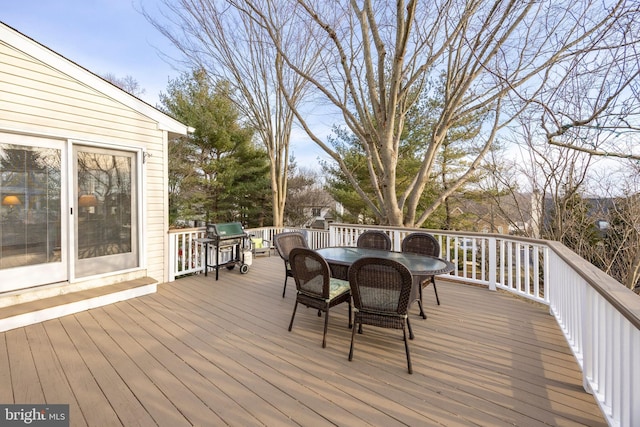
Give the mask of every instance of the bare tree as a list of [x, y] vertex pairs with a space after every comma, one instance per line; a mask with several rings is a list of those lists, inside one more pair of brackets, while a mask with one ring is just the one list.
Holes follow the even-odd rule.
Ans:
[[[365, 147], [368, 158], [369, 177], [376, 196], [369, 198], [336, 151], [324, 143], [305, 119], [303, 112], [290, 103], [297, 118], [312, 139], [337, 162], [356, 190], [381, 222], [393, 225], [418, 226], [472, 176], [498, 134], [515, 117], [530, 106], [551, 105], [554, 93], [571, 90], [576, 80], [562, 78], [568, 70], [575, 70], [581, 61], [594, 58], [600, 67], [611, 71], [607, 78], [624, 77], [610, 95], [594, 96], [592, 111], [598, 113], [619, 99], [616, 95], [637, 81], [631, 66], [637, 63], [637, 31], [629, 31], [624, 42], [624, 55], [620, 58], [620, 30], [629, 26], [637, 8], [637, 2], [621, 0], [609, 4], [596, 0], [528, 1], [503, 0], [437, 1], [401, 0], [394, 2], [368, 0], [354, 1], [290, 0], [295, 17], [287, 23], [314, 35], [308, 49], [318, 53], [322, 61], [320, 71], [313, 74], [299, 67], [281, 39], [275, 6], [286, 2], [254, 0], [227, 1], [254, 18], [267, 29], [287, 65], [312, 84], [326, 101], [341, 112], [345, 123]], [[429, 206], [418, 213], [418, 202], [432, 171], [436, 156], [454, 121], [479, 112], [485, 115], [480, 151], [469, 161], [469, 168]], [[434, 79], [443, 74], [444, 78], [444, 104], [439, 113], [419, 170], [406, 190], [399, 193], [396, 180], [399, 142], [405, 126], [406, 113]], [[583, 66], [575, 75], [585, 87], [594, 69]]]
[[605, 160], [597, 156], [567, 147], [547, 144], [532, 133], [533, 121], [522, 120], [521, 132], [513, 136], [523, 144], [521, 161], [509, 162], [502, 157], [492, 158], [490, 170], [482, 184], [487, 197], [496, 197], [484, 203], [496, 205], [501, 217], [509, 220], [511, 228], [517, 233], [533, 237], [560, 241], [630, 289], [640, 292], [640, 168], [637, 161], [614, 159]]
[[[147, 14], [147, 19], [179, 48], [195, 68], [204, 69], [213, 77], [223, 79], [233, 84], [233, 99], [240, 111], [256, 132], [257, 137], [267, 149], [271, 167], [270, 173], [273, 202], [273, 222], [275, 226], [283, 226], [287, 189], [287, 172], [289, 168], [289, 148], [294, 116], [292, 108], [300, 108], [307, 82], [285, 65], [269, 36], [250, 15], [239, 12], [224, 2], [205, 0], [162, 0], [166, 8], [164, 15], [166, 22], [161, 22]], [[273, 26], [278, 29], [278, 36], [284, 52], [305, 72], [310, 72], [314, 65], [314, 58], [307, 49], [306, 31], [287, 22], [293, 17], [290, 5], [275, 2], [273, 6]], [[287, 90], [288, 100], [284, 99], [283, 90]]]
[[107, 73], [101, 76], [102, 78], [108, 81], [114, 85], [127, 92], [134, 96], [138, 97], [146, 93], [145, 88], [141, 88], [139, 82], [133, 77], [129, 75], [122, 78], [117, 77], [114, 73]]
[[586, 32], [584, 38], [592, 41], [596, 37], [603, 38], [594, 49], [577, 51], [555, 71], [558, 84], [540, 91], [538, 98], [542, 128], [549, 144], [582, 152], [592, 155], [640, 160], [640, 152], [637, 148], [640, 137], [640, 65], [638, 41], [640, 37], [640, 2], [614, 1], [608, 5], [614, 18], [605, 34]]
[[621, 163], [619, 170], [606, 169], [597, 180], [599, 193], [606, 195], [608, 202], [606, 211], [599, 217], [601, 224], [602, 238], [598, 245], [594, 246], [586, 258], [627, 287], [640, 293], [640, 165], [636, 162], [627, 161]]
[[532, 237], [551, 239], [566, 243], [574, 238], [577, 228], [593, 220], [585, 217], [584, 206], [578, 206], [580, 199], [584, 198], [589, 175], [596, 156], [563, 147], [548, 145], [544, 139], [539, 138], [535, 121], [525, 114], [518, 118], [519, 128], [511, 127], [511, 137], [512, 145], [519, 145], [521, 149], [516, 160], [505, 160], [504, 155], [488, 157], [486, 169], [487, 173], [481, 187], [487, 196], [493, 195], [493, 202], [499, 210], [502, 217], [510, 220], [510, 226], [516, 233]]

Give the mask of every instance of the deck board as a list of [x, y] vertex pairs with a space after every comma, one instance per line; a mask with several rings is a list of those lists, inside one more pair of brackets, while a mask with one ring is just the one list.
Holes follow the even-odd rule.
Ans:
[[0, 398], [5, 403], [70, 403], [72, 426], [148, 425], [315, 426], [433, 426], [606, 426], [593, 397], [583, 391], [579, 369], [557, 325], [546, 308], [500, 292], [439, 280], [438, 289], [442, 305], [437, 307], [431, 287], [424, 290], [427, 321], [420, 318], [415, 304], [409, 317], [416, 337], [410, 344], [414, 375], [408, 375], [401, 331], [366, 327], [363, 335], [357, 335], [353, 362], [347, 360], [352, 330], [348, 328], [346, 304], [331, 310], [326, 349], [321, 348], [323, 321], [314, 310], [299, 306], [291, 333], [287, 330], [294, 303], [295, 285], [290, 278], [286, 298], [282, 298], [284, 267], [279, 257], [260, 257], [255, 260], [248, 274], [222, 269], [217, 282], [214, 274], [193, 276], [157, 286], [159, 292], [0, 334]]
[[[94, 355], [80, 352], [84, 349], [75, 346], [80, 344], [77, 340], [78, 331], [70, 326], [65, 327], [65, 323], [70, 325], [75, 320], [72, 315], [58, 320], [44, 323], [48, 335], [61, 366], [65, 373], [65, 377], [68, 385], [73, 391], [77, 403], [70, 408], [70, 420], [77, 420], [81, 426], [83, 421], [90, 425], [96, 425], [103, 420], [117, 418], [116, 414], [94, 378], [94, 374], [84, 360]], [[47, 372], [39, 371], [40, 377], [47, 376]], [[39, 401], [31, 401], [27, 403], [50, 403]], [[68, 403], [59, 401], [51, 403]], [[14, 403], [22, 403], [18, 400]], [[35, 352], [36, 348], [31, 350]]]
[[119, 420], [126, 426], [148, 425], [152, 420], [149, 414], [140, 404], [125, 382], [97, 346], [91, 335], [93, 333], [99, 333], [98, 325], [92, 321], [91, 315], [73, 317], [68, 316], [60, 321], [69, 333], [73, 333], [75, 346], [83, 356], [83, 360], [92, 374], [96, 383], [109, 402], [109, 406], [113, 409], [114, 414], [105, 413], [99, 415], [108, 419], [116, 414]]
[[[44, 394], [44, 401], [52, 403], [70, 403], [70, 408], [74, 406], [76, 413], [76, 417], [80, 413], [76, 411], [78, 407], [75, 397], [71, 388], [66, 381], [66, 375], [56, 356], [46, 331], [42, 324], [38, 324], [31, 328], [26, 329], [27, 336], [30, 346], [30, 351], [34, 360], [35, 372], [40, 373], [46, 372], [48, 374], [39, 376], [39, 383]], [[32, 403], [42, 402], [42, 400], [36, 400]]]
[[6, 337], [6, 333], [0, 337], [0, 402], [13, 402], [14, 400], [10, 365]]
[[38, 372], [35, 366], [32, 353], [25, 329], [16, 329], [7, 334], [8, 361], [10, 365], [14, 400], [28, 403], [37, 402], [41, 402], [45, 400], [41, 384], [38, 377]]
[[[82, 323], [92, 330], [92, 338], [98, 349], [110, 363], [115, 374], [125, 381], [129, 389], [139, 403], [158, 425], [164, 425], [169, 426], [174, 425], [179, 426], [188, 424], [182, 415], [176, 411], [172, 403], [153, 382], [145, 372], [147, 366], [142, 365], [144, 359], [136, 357], [130, 358], [127, 353], [122, 347], [122, 343], [118, 338], [125, 333], [121, 328], [115, 326], [105, 311], [101, 309], [95, 309], [85, 313], [76, 315]], [[134, 402], [132, 406], [138, 404]]]

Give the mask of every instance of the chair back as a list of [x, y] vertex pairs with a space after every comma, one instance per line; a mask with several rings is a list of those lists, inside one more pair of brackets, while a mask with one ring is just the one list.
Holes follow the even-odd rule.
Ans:
[[297, 247], [292, 249], [289, 255], [289, 261], [298, 292], [307, 296], [320, 299], [328, 299], [330, 295], [330, 270], [327, 262], [319, 253], [307, 248]]
[[391, 250], [392, 243], [390, 238], [385, 232], [377, 230], [367, 230], [360, 235], [357, 240], [357, 247], [362, 248], [378, 249], [387, 250]]
[[404, 238], [401, 244], [401, 252], [409, 252], [423, 255], [427, 255], [439, 257], [440, 255], [440, 246], [438, 241], [432, 234], [421, 232], [416, 232], [408, 235]]
[[274, 243], [277, 251], [279, 255], [285, 262], [289, 262], [289, 256], [292, 249], [298, 247], [308, 248], [307, 242], [303, 234], [299, 232], [294, 231], [292, 232], [287, 232], [276, 234], [274, 237]]
[[409, 270], [402, 264], [396, 261], [382, 258], [364, 257], [353, 263], [349, 270], [349, 279], [354, 306], [359, 312], [363, 312], [384, 315], [406, 316], [408, 308], [412, 286], [412, 276]]

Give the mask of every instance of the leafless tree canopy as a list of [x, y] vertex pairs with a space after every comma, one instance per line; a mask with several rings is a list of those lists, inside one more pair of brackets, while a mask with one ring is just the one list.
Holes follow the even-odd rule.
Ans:
[[501, 217], [510, 221], [509, 227], [513, 232], [531, 237], [555, 240], [561, 242], [632, 290], [640, 293], [640, 163], [630, 160], [608, 159], [564, 146], [550, 145], [543, 139], [537, 138], [533, 131], [534, 123], [520, 118], [519, 132], [513, 134], [513, 138], [522, 144], [521, 161], [509, 165], [502, 158], [493, 159], [493, 164], [483, 188], [486, 196], [496, 195], [484, 203], [493, 204]]
[[[638, 106], [638, 3], [633, 1], [572, 0], [520, 1], [497, 0], [373, 1], [342, 0], [238, 1], [228, 0], [229, 4], [253, 18], [268, 32], [287, 65], [311, 84], [327, 103], [340, 111], [346, 124], [364, 146], [369, 159], [369, 176], [377, 195], [368, 199], [337, 153], [316, 135], [300, 109], [291, 106], [310, 137], [340, 164], [354, 186], [382, 222], [394, 225], [419, 225], [471, 176], [499, 133], [522, 111], [534, 110], [550, 144], [565, 144], [563, 134], [588, 126], [633, 126]], [[417, 212], [418, 201], [433, 168], [435, 156], [455, 120], [473, 114], [483, 114], [485, 119], [480, 136], [483, 148], [470, 163], [469, 171], [422, 212]], [[443, 77], [444, 98], [420, 169], [407, 190], [399, 194], [396, 183], [398, 150], [407, 112], [419, 93], [431, 90], [439, 77]], [[293, 26], [311, 37], [307, 49], [317, 53], [321, 66], [310, 71], [301, 68], [281, 37], [283, 27], [275, 18], [283, 4], [287, 4], [291, 15], [284, 28]], [[601, 149], [588, 141], [581, 148]]]
[[138, 97], [145, 94], [145, 89], [140, 87], [139, 82], [132, 76], [128, 75], [122, 78], [117, 77], [114, 73], [107, 73], [101, 76], [102, 78], [108, 81], [114, 85], [127, 92], [134, 96]]
[[[586, 153], [636, 157], [624, 130], [638, 132], [639, 116], [639, 3], [635, 0], [399, 0], [393, 3], [386, 0], [165, 0], [167, 24], [155, 23], [195, 63], [236, 83], [245, 109], [272, 155], [274, 193], [287, 194], [279, 179], [286, 175], [288, 139], [294, 115], [311, 139], [334, 159], [381, 224], [420, 226], [445, 200], [471, 178], [496, 139], [524, 111], [537, 122], [537, 136], [553, 145], [567, 146]], [[468, 169], [428, 206], [419, 208], [420, 198], [433, 173], [436, 156], [454, 123], [469, 117], [483, 118], [476, 144], [479, 148], [468, 160]], [[303, 99], [313, 100], [317, 107], [340, 112], [344, 123], [355, 134], [368, 156], [368, 176], [375, 195], [369, 197], [338, 153], [317, 134]], [[424, 152], [420, 153], [423, 163], [408, 187], [399, 190], [397, 179], [398, 154], [408, 111], [424, 93], [442, 97]]]
[[[147, 13], [147, 18], [180, 49], [192, 67], [206, 70], [213, 79], [224, 79], [232, 84], [235, 103], [255, 131], [260, 141], [266, 148], [270, 159], [274, 225], [283, 226], [287, 187], [287, 172], [289, 168], [289, 147], [294, 117], [292, 109], [300, 106], [305, 90], [306, 81], [283, 63], [279, 54], [269, 36], [251, 16], [240, 11], [224, 1], [196, 0], [164, 0], [163, 21], [153, 17]], [[307, 35], [294, 26], [286, 24], [291, 14], [287, 3], [274, 3], [272, 8], [274, 25], [284, 30], [279, 32], [280, 39], [288, 54], [295, 58], [300, 69], [308, 72], [313, 68], [315, 59], [307, 49]], [[282, 93], [287, 90], [288, 102]]]

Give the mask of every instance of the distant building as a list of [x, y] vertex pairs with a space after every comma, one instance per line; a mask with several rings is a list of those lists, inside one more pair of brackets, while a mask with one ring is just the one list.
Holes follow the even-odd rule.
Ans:
[[331, 203], [330, 205], [310, 207], [305, 208], [305, 213], [310, 217], [305, 224], [305, 228], [320, 229], [328, 230], [330, 224], [336, 221], [336, 215], [339, 219], [344, 213], [343, 205], [331, 199]]
[[488, 233], [511, 234], [527, 235], [533, 237], [539, 237], [540, 198], [538, 193], [518, 193], [514, 195], [501, 196], [497, 199], [487, 198], [480, 200], [458, 199], [455, 206], [452, 210], [452, 216], [457, 217], [457, 222], [462, 223], [465, 230]]

